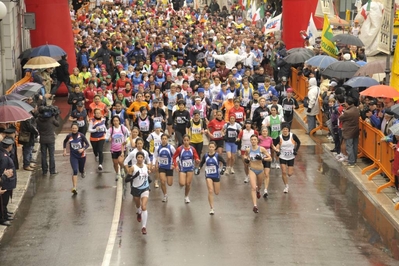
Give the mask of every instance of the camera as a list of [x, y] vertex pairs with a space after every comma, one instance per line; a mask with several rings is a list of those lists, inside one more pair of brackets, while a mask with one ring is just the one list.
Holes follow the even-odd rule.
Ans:
[[44, 106], [39, 108], [39, 114], [40, 116], [45, 118], [49, 118], [53, 116], [58, 116], [60, 113], [60, 111], [58, 107], [56, 106]]

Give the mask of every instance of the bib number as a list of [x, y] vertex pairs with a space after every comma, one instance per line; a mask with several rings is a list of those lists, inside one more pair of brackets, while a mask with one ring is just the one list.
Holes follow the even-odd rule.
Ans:
[[84, 127], [85, 125], [85, 121], [83, 120], [78, 120], [77, 123], [78, 127]]
[[154, 117], [153, 122], [154, 120], [154, 123], [160, 122], [161, 123], [163, 119], [162, 117]]
[[213, 132], [213, 137], [216, 138], [221, 138], [222, 136], [222, 135], [221, 131], [217, 131]]
[[191, 160], [183, 160], [182, 163], [182, 167], [184, 168], [188, 168], [193, 166], [193, 161]]
[[201, 132], [201, 128], [195, 127], [192, 128], [192, 133], [195, 134], [200, 134]]
[[158, 157], [158, 163], [161, 165], [168, 165], [168, 158], [164, 158], [160, 157], [159, 159]]
[[279, 125], [281, 124], [276, 124], [278, 125], [271, 125], [271, 131], [277, 132], [275, 131], [280, 131], [281, 126]]
[[81, 143], [71, 143], [71, 148], [75, 150], [78, 150], [82, 148]]
[[242, 119], [243, 117], [243, 113], [239, 112], [241, 113], [235, 113], [236, 119]]
[[284, 105], [283, 108], [284, 111], [288, 111], [291, 112], [293, 108], [293, 106], [291, 105]]
[[114, 137], [114, 142], [115, 144], [119, 144], [123, 143], [122, 137], [116, 137], [115, 139]]
[[216, 166], [212, 165], [210, 166], [206, 166], [205, 171], [205, 172], [207, 175], [211, 174], [215, 174], [217, 173]]
[[237, 135], [236, 131], [228, 131], [228, 138], [236, 138]]

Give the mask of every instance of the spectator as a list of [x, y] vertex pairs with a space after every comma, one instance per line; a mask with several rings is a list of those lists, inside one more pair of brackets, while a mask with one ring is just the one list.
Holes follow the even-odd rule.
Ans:
[[311, 131], [316, 128], [316, 115], [318, 115], [320, 110], [319, 101], [318, 99], [320, 91], [319, 87], [317, 87], [317, 82], [315, 78], [310, 78], [309, 81], [309, 89], [307, 97], [308, 97], [309, 101], [306, 113], [307, 117], [308, 126], [308, 130], [307, 134], [310, 134]]
[[27, 171], [32, 171], [35, 169], [30, 166], [32, 158], [32, 153], [35, 141], [36, 136], [37, 137], [39, 133], [35, 127], [34, 125], [35, 121], [35, 117], [31, 117], [33, 118], [23, 121], [20, 122], [20, 129], [19, 134], [18, 143], [22, 145], [23, 157], [23, 169]]

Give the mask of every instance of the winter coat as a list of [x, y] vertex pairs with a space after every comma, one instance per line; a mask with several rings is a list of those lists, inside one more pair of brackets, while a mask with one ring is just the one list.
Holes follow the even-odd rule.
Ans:
[[29, 132], [30, 134], [30, 138], [28, 142], [24, 142], [20, 140], [19, 141], [20, 144], [30, 147], [30, 146], [34, 146], [34, 141], [36, 137], [37, 137], [39, 133], [35, 126], [34, 125], [34, 120], [35, 118], [31, 117], [33, 118], [20, 122], [20, 133], [23, 132]]
[[310, 108], [311, 110], [310, 112], [306, 111], [306, 115], [313, 116], [317, 116], [315, 115], [319, 114], [320, 109], [319, 102], [319, 98], [320, 90], [317, 86], [317, 82], [315, 78], [310, 78], [309, 81], [309, 89], [307, 97], [309, 98], [309, 102], [308, 109]]
[[345, 109], [344, 113], [339, 117], [339, 121], [342, 122], [342, 135], [345, 140], [350, 139], [358, 138], [359, 136], [359, 121], [360, 113], [358, 109], [358, 108], [353, 105]]
[[37, 120], [37, 128], [40, 135], [40, 144], [54, 144], [55, 142], [55, 127], [59, 126], [58, 116], [57, 118], [53, 116], [49, 117], [50, 118], [39, 116]]
[[64, 59], [62, 59], [57, 62], [61, 65], [56, 68], [56, 75], [57, 79], [59, 82], [63, 82], [67, 84], [69, 84], [70, 80], [69, 75], [70, 77], [69, 70], [69, 66], [68, 62]]
[[12, 159], [11, 160], [10, 154], [8, 151], [1, 147], [0, 148], [0, 172], [2, 173], [7, 169], [13, 169], [14, 176], [10, 178], [9, 178], [2, 174], [0, 178], [1, 178], [2, 182], [2, 189], [5, 190], [12, 190], [16, 188], [17, 180], [17, 174], [15, 166]]

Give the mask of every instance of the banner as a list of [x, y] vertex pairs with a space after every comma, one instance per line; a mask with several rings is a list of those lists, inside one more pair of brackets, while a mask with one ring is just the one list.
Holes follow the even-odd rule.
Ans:
[[[393, 27], [392, 23], [391, 22], [391, 17], [392, 9], [391, 0], [384, 0], [384, 9], [382, 17], [382, 22], [377, 50], [378, 50], [386, 54], [391, 54], [391, 27]], [[368, 11], [370, 9], [368, 6]], [[370, 4], [367, 5], [369, 6]]]
[[324, 17], [324, 21], [321, 38], [321, 48], [326, 54], [335, 58], [337, 57], [337, 49], [333, 41], [332, 42], [333, 35], [329, 20], [327, 15], [325, 13]]
[[280, 31], [281, 29], [281, 24], [282, 14], [281, 14], [277, 16], [273, 18], [272, 18], [267, 21], [262, 29], [265, 35], [266, 34], [273, 32]]
[[391, 75], [390, 86], [394, 87], [397, 90], [399, 90], [399, 44], [397, 44], [395, 48], [395, 50], [392, 64], [391, 71]]
[[314, 21], [313, 19], [313, 15], [311, 12], [310, 18], [307, 29], [306, 33], [309, 38], [309, 41], [311, 45], [313, 45], [315, 44], [315, 40], [318, 36], [318, 32]]

